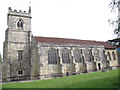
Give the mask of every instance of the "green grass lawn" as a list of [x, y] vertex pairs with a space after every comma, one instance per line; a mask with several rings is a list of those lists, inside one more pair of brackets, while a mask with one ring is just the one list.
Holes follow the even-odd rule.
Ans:
[[3, 88], [118, 88], [118, 69], [114, 70], [112, 70], [107, 72], [103, 72], [99, 71], [99, 72], [88, 73], [80, 75], [76, 75], [65, 77], [58, 78], [46, 80], [42, 80], [29, 82], [23, 82], [11, 83], [7, 83], [2, 85]]

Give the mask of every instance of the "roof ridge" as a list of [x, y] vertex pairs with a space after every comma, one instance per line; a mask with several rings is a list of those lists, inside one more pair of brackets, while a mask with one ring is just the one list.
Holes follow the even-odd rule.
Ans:
[[114, 49], [116, 48], [107, 42], [103, 41], [87, 40], [73, 39], [68, 38], [64, 38], [52, 37], [48, 37], [38, 36], [34, 36], [36, 42], [47, 43], [54, 43], [59, 44], [57, 43], [62, 44], [73, 44], [86, 45], [99, 45], [97, 46], [103, 45], [105, 48], [110, 49]]

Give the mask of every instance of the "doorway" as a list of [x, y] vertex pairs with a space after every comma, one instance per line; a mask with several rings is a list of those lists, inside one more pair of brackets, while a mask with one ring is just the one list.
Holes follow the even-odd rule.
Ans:
[[101, 65], [102, 64], [98, 63], [98, 69], [101, 70]]
[[69, 72], [66, 72], [66, 76], [69, 76]]

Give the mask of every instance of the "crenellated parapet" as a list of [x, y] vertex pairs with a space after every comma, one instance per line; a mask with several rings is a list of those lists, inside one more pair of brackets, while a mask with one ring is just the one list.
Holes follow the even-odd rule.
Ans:
[[11, 7], [9, 7], [8, 10], [8, 14], [16, 15], [20, 16], [24, 16], [31, 17], [31, 7], [29, 7], [29, 11], [28, 12], [20, 10], [18, 12], [15, 8], [13, 11]]

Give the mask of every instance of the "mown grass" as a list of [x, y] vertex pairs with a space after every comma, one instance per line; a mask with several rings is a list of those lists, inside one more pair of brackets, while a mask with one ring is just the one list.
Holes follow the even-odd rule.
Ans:
[[107, 72], [103, 72], [99, 71], [99, 72], [88, 73], [80, 75], [77, 75], [66, 77], [57, 78], [53, 79], [45, 80], [41, 80], [29, 82], [10, 83], [4, 84], [1, 86], [4, 88], [118, 88], [119, 84], [118, 83], [118, 69], [114, 70], [112, 70]]

